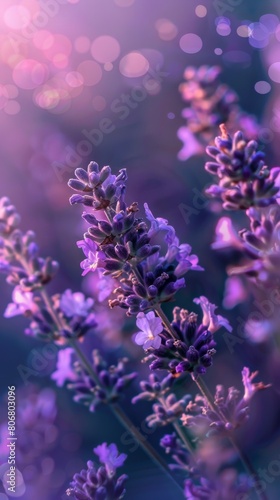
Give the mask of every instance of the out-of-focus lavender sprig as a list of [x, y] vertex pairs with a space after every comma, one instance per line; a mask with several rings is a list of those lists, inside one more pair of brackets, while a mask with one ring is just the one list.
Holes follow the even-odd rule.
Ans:
[[[155, 338], [160, 338], [159, 345], [155, 344], [143, 346], [147, 353], [146, 361], [151, 362], [150, 367], [151, 370], [164, 369], [175, 375], [186, 372], [193, 374], [194, 378], [201, 374], [205, 374], [207, 368], [211, 366], [216, 344], [214, 338], [214, 334], [220, 327], [224, 326], [227, 330], [231, 331], [232, 329], [227, 320], [221, 316], [215, 314], [216, 305], [210, 303], [206, 297], [203, 296], [193, 301], [202, 306], [203, 314], [202, 323], [198, 323], [198, 315], [192, 312], [175, 307], [173, 311], [173, 321], [171, 325], [174, 335], [173, 339], [167, 330], [162, 328], [162, 332], [156, 333], [153, 329], [153, 325], [149, 320], [148, 315], [144, 318], [137, 316], [137, 325], [140, 326], [139, 320], [141, 320], [142, 329], [147, 336], [151, 335], [151, 331]], [[135, 342], [140, 343], [136, 335]]]
[[223, 203], [223, 208], [230, 210], [244, 210], [254, 206], [259, 207], [266, 207], [272, 204], [275, 204], [279, 195], [279, 188], [275, 181], [280, 172], [280, 167], [275, 167], [270, 169], [265, 165], [264, 160], [265, 155], [263, 151], [258, 150], [258, 145], [256, 141], [247, 141], [241, 131], [236, 132], [232, 138], [228, 133], [224, 124], [220, 126], [222, 135], [215, 138], [215, 146], [207, 146], [206, 151], [214, 160], [205, 164], [205, 169], [210, 173], [218, 178], [218, 183], [209, 187], [206, 192], [209, 196], [220, 198]]
[[249, 498], [248, 495], [252, 489], [252, 482], [248, 476], [239, 474], [232, 468], [221, 471], [215, 478], [210, 480], [207, 478], [202, 476], [196, 481], [189, 478], [185, 483], [185, 496], [186, 500], [204, 500], [209, 499], [214, 500], [218, 499], [235, 500], [239, 498]]
[[250, 222], [250, 229], [244, 229], [237, 233], [230, 219], [223, 217], [218, 223], [216, 230], [216, 240], [212, 246], [215, 249], [222, 249], [231, 248], [236, 249], [241, 253], [242, 257], [240, 264], [228, 267], [228, 274], [236, 274], [245, 275], [253, 282], [258, 285], [263, 285], [272, 287], [279, 284], [280, 246], [279, 236], [280, 214], [280, 207], [277, 205], [264, 210], [250, 208], [246, 213]]
[[[190, 270], [203, 270], [198, 264], [198, 259], [196, 255], [191, 254], [191, 247], [187, 244], [180, 244], [173, 227], [169, 225], [167, 220], [160, 218], [155, 218], [147, 205], [145, 205], [146, 220], [135, 217], [138, 210], [137, 202], [127, 207], [124, 199], [125, 193], [126, 171], [121, 169], [119, 176], [113, 176], [109, 167], [104, 167], [100, 170], [96, 163], [91, 162], [86, 170], [80, 168], [75, 171], [76, 179], [70, 179], [69, 183], [70, 187], [83, 193], [74, 195], [69, 199], [71, 204], [80, 203], [91, 207], [92, 212], [102, 212], [103, 218], [97, 219], [93, 213], [87, 211], [83, 215], [84, 219], [91, 225], [81, 241], [76, 244], [84, 251], [86, 259], [82, 261], [81, 266], [84, 270], [83, 274], [100, 269], [106, 274], [118, 279], [118, 286], [115, 291], [116, 299], [110, 301], [110, 307], [119, 306], [127, 310], [128, 315], [135, 315], [140, 312], [154, 308], [158, 304], [172, 300], [177, 291], [185, 285], [184, 275]], [[159, 235], [164, 237], [161, 245], [157, 244]]]
[[178, 156], [180, 160], [185, 160], [194, 154], [203, 154], [205, 145], [212, 142], [218, 130], [220, 124], [225, 123], [231, 133], [237, 128], [242, 130], [245, 134], [247, 139], [254, 139], [258, 136], [259, 127], [254, 117], [247, 114], [241, 109], [238, 103], [239, 100], [237, 95], [230, 87], [220, 82], [220, 78], [221, 68], [217, 66], [207, 66], [205, 65], [198, 68], [191, 67], [187, 67], [184, 73], [185, 80], [179, 87], [183, 100], [187, 103], [188, 107], [184, 109], [182, 115], [186, 120], [186, 126], [181, 127], [178, 132], [178, 137], [183, 141], [184, 145]]
[[259, 372], [250, 373], [248, 367], [244, 367], [242, 371], [242, 380], [244, 388], [244, 393], [241, 398], [240, 393], [235, 387], [230, 387], [226, 393], [223, 385], [217, 386], [214, 398], [214, 403], [216, 410], [211, 407], [207, 399], [198, 394], [195, 399], [187, 404], [186, 410], [181, 419], [184, 425], [193, 431], [196, 436], [200, 438], [215, 433], [229, 435], [237, 428], [243, 425], [249, 420], [249, 406], [252, 398], [259, 390], [263, 390], [271, 386], [261, 382], [255, 383], [253, 381]]
[[54, 276], [58, 269], [58, 263], [50, 258], [43, 258], [39, 256], [39, 249], [36, 240], [35, 234], [32, 230], [24, 233], [18, 229], [20, 222], [20, 217], [14, 206], [7, 197], [0, 198], [0, 271], [7, 275], [7, 282], [14, 286], [20, 285], [23, 290], [28, 291], [36, 290], [50, 281]]
[[189, 451], [185, 446], [181, 439], [177, 437], [176, 433], [164, 435], [160, 442], [160, 446], [165, 449], [166, 454], [170, 454], [175, 463], [168, 464], [171, 470], [180, 470], [184, 472], [189, 477], [196, 473], [197, 469], [194, 463], [192, 456]]
[[92, 461], [87, 461], [87, 469], [83, 469], [80, 473], [75, 474], [68, 490], [67, 495], [78, 500], [120, 500], [126, 494], [125, 486], [128, 476], [124, 474], [117, 478], [117, 469], [123, 465], [127, 457], [124, 453], [119, 454], [117, 447], [114, 443], [107, 445], [107, 443], [103, 443], [92, 450], [99, 458], [100, 465], [96, 466]]
[[120, 400], [126, 387], [128, 387], [137, 376], [137, 372], [125, 373], [125, 364], [129, 361], [125, 358], [119, 360], [116, 366], [113, 365], [109, 366], [101, 355], [97, 350], [94, 350], [92, 354], [92, 369], [95, 375], [94, 379], [78, 361], [75, 365], [75, 370], [77, 378], [68, 384], [68, 388], [75, 391], [74, 401], [82, 403], [89, 406], [89, 410], [93, 412], [99, 404], [113, 404]]
[[15, 208], [10, 202], [8, 198], [0, 198], [0, 271], [7, 276], [7, 282], [13, 286], [12, 301], [7, 307], [4, 314], [7, 319], [17, 315], [22, 315], [28, 318], [30, 322], [29, 328], [25, 329], [26, 334], [48, 341], [54, 341], [59, 344], [66, 344], [68, 338], [81, 338], [91, 329], [96, 327], [96, 321], [92, 310], [93, 302], [91, 298], [86, 299], [83, 293], [78, 292], [74, 293], [68, 289], [64, 293], [50, 297], [46, 296], [45, 285], [52, 280], [58, 269], [58, 263], [50, 258], [44, 259], [39, 254], [39, 248], [37, 244], [35, 235], [32, 231], [28, 231], [24, 234], [18, 228], [20, 217]]
[[161, 382], [155, 374], [151, 374], [149, 377], [149, 381], [141, 381], [140, 386], [142, 390], [139, 394], [132, 399], [133, 403], [143, 400], [154, 401], [152, 414], [147, 416], [146, 419], [147, 425], [152, 428], [165, 426], [178, 420], [182, 416], [185, 406], [191, 398], [191, 395], [186, 395], [178, 400], [175, 394], [169, 391], [175, 379], [169, 373]]

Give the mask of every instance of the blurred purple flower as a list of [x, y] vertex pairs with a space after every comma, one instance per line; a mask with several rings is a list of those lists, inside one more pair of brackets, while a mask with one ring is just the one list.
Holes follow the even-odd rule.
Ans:
[[116, 444], [113, 443], [109, 445], [106, 444], [108, 443], [104, 443], [94, 448], [94, 452], [99, 458], [100, 462], [104, 464], [107, 472], [109, 476], [114, 475], [117, 468], [122, 467], [127, 457], [125, 453], [118, 454], [118, 450]]
[[206, 297], [202, 296], [193, 300], [195, 303], [200, 305], [202, 309], [203, 313], [203, 319], [202, 324], [206, 326], [211, 333], [215, 333], [220, 327], [224, 327], [231, 332], [232, 328], [229, 323], [227, 319], [220, 315], [215, 315], [215, 310], [217, 307], [215, 304], [211, 304]]
[[267, 388], [270, 387], [270, 384], [266, 385], [263, 382], [253, 383], [253, 381], [258, 374], [258, 371], [252, 372], [250, 375], [250, 371], [248, 367], [244, 367], [241, 373], [242, 373], [242, 381], [244, 388], [244, 393], [243, 400], [241, 400], [245, 403], [249, 402], [256, 392]]
[[58, 358], [56, 367], [56, 371], [50, 376], [56, 383], [58, 387], [62, 387], [66, 381], [74, 381], [77, 379], [77, 375], [74, 370], [71, 360], [74, 350], [71, 348], [67, 348], [60, 350], [58, 354]]
[[239, 237], [234, 227], [231, 219], [227, 217], [222, 217], [218, 222], [216, 229], [216, 237], [215, 242], [211, 245], [213, 249], [217, 249], [228, 248], [232, 247], [235, 248], [242, 248]]
[[20, 286], [16, 286], [13, 291], [12, 298], [13, 302], [9, 303], [4, 313], [4, 318], [10, 318], [18, 315], [25, 314], [29, 312], [37, 312], [38, 308], [34, 301], [32, 292], [23, 292]]
[[161, 346], [161, 338], [159, 335], [163, 330], [162, 322], [160, 318], [156, 317], [154, 312], [151, 311], [146, 314], [141, 312], [137, 314], [137, 319], [136, 324], [142, 331], [137, 333], [135, 339], [135, 343], [138, 345], [143, 345], [144, 350], [150, 347], [157, 349]]
[[231, 276], [226, 280], [225, 285], [225, 289], [223, 303], [223, 307], [227, 309], [232, 309], [238, 304], [246, 300], [248, 296], [248, 292], [243, 284], [241, 279], [236, 276]]
[[250, 341], [254, 343], [258, 343], [267, 342], [272, 336], [275, 328], [277, 328], [273, 321], [267, 319], [259, 320], [249, 319], [245, 325], [245, 330], [246, 334]]
[[69, 288], [61, 295], [60, 302], [60, 309], [66, 316], [70, 318], [76, 315], [78, 316], [82, 316], [86, 317], [89, 313], [89, 311], [92, 307], [94, 303], [94, 299], [90, 298], [85, 299], [84, 293], [78, 292], [73, 293]]

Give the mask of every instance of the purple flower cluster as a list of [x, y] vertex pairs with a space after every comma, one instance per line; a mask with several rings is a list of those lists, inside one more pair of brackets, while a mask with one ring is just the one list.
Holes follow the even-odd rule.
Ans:
[[116, 476], [116, 472], [119, 467], [122, 467], [127, 457], [127, 455], [123, 453], [119, 454], [117, 447], [114, 443], [108, 445], [104, 443], [94, 448], [93, 452], [99, 457], [100, 467], [96, 466], [92, 461], [87, 461], [87, 469], [83, 469], [80, 473], [75, 474], [67, 492], [68, 495], [73, 497], [77, 500], [120, 500], [125, 494], [125, 483], [128, 477], [128, 476], [124, 474], [118, 477]]
[[270, 387], [270, 385], [266, 385], [261, 382], [257, 383], [252, 382], [259, 372], [250, 373], [248, 367], [244, 367], [242, 371], [242, 379], [244, 390], [244, 394], [240, 398], [240, 392], [234, 387], [230, 387], [226, 395], [223, 385], [217, 385], [214, 401], [215, 409], [210, 405], [204, 396], [197, 395], [194, 402], [192, 401], [188, 403], [186, 410], [181, 419], [184, 425], [192, 430], [196, 436], [202, 437], [214, 433], [230, 434], [232, 431], [241, 426], [249, 420], [249, 405], [252, 398], [258, 391]]
[[43, 258], [39, 256], [39, 250], [34, 232], [30, 231], [24, 233], [18, 229], [20, 222], [20, 217], [15, 208], [7, 197], [0, 198], [0, 272], [7, 274], [7, 282], [14, 286], [20, 286], [22, 290], [26, 292], [38, 289], [49, 282], [54, 276], [58, 269], [58, 263], [50, 258]]
[[205, 192], [210, 196], [220, 198], [223, 203], [223, 207], [228, 210], [244, 210], [254, 206], [259, 207], [266, 207], [277, 202], [279, 188], [275, 182], [280, 172], [280, 167], [269, 169], [264, 162], [264, 153], [258, 150], [258, 145], [256, 141], [246, 141], [241, 131], [236, 132], [232, 139], [227, 132], [225, 125], [220, 126], [222, 135], [215, 138], [215, 146], [207, 146], [206, 151], [214, 160], [205, 164], [205, 169], [213, 175], [218, 177], [218, 183], [209, 187]]
[[[171, 324], [173, 335], [165, 328], [159, 332], [154, 326], [155, 317], [149, 319], [147, 314], [145, 319], [140, 316], [141, 323], [144, 330], [145, 338], [154, 337], [146, 341], [147, 347], [143, 346], [146, 350], [148, 355], [145, 360], [151, 361], [150, 370], [163, 369], [167, 370], [174, 375], [178, 375], [185, 372], [189, 372], [195, 377], [206, 372], [206, 369], [212, 365], [212, 360], [215, 350], [216, 343], [214, 339], [214, 333], [222, 326], [231, 332], [231, 328], [227, 320], [221, 316], [215, 314], [216, 306], [211, 303], [203, 296], [193, 301], [201, 305], [203, 313], [203, 317], [201, 325], [197, 322], [198, 317], [195, 313], [175, 307], [173, 311], [173, 321]], [[134, 340], [139, 344], [139, 333]], [[160, 338], [160, 342], [156, 339]], [[139, 321], [139, 314], [137, 318]]]
[[159, 379], [154, 373], [149, 376], [149, 381], [141, 381], [140, 386], [142, 391], [131, 400], [135, 403], [141, 400], [154, 401], [152, 414], [147, 416], [146, 419], [147, 424], [150, 428], [165, 426], [179, 419], [182, 415], [185, 407], [191, 397], [190, 395], [184, 395], [181, 399], [177, 399], [176, 395], [170, 392], [170, 389], [173, 384], [174, 378], [173, 376], [169, 374], [161, 381]]
[[225, 84], [220, 82], [220, 78], [221, 68], [217, 66], [207, 66], [205, 65], [198, 68], [191, 67], [187, 67], [184, 73], [185, 81], [180, 85], [179, 89], [183, 99], [187, 104], [187, 108], [184, 109], [182, 115], [186, 120], [186, 126], [179, 128], [178, 135], [185, 145], [179, 154], [179, 158], [184, 160], [193, 154], [202, 154], [204, 145], [213, 140], [220, 124], [225, 123], [230, 131], [240, 127], [245, 133], [247, 138], [251, 139], [256, 137], [259, 128], [254, 117], [249, 115], [242, 111], [238, 103], [238, 97], [236, 93]]
[[277, 205], [262, 211], [252, 208], [245, 212], [250, 222], [250, 229], [243, 229], [237, 233], [234, 228], [229, 218], [222, 218], [219, 222], [216, 231], [216, 240], [213, 244], [213, 248], [217, 249], [226, 248], [233, 248], [238, 250], [242, 256], [242, 260], [239, 265], [231, 266], [228, 271], [231, 274], [243, 274], [250, 278], [253, 283], [273, 286], [278, 283], [279, 277], [280, 253], [279, 227], [280, 219], [280, 207]]
[[205, 477], [201, 477], [196, 481], [190, 479], [185, 482], [185, 496], [186, 500], [204, 500], [209, 499], [214, 500], [219, 499], [234, 500], [244, 498], [249, 498], [248, 495], [252, 488], [252, 484], [249, 478], [245, 475], [238, 475], [235, 470], [231, 468], [232, 469], [227, 469], [221, 472], [214, 478], [210, 480]]
[[169, 464], [170, 470], [178, 470], [182, 471], [189, 476], [193, 476], [197, 471], [193, 460], [189, 452], [184, 445], [181, 440], [177, 436], [175, 432], [171, 434], [167, 434], [163, 436], [160, 441], [160, 446], [165, 450], [165, 454], [170, 454], [175, 463]]
[[[187, 244], [180, 244], [173, 227], [164, 219], [154, 217], [147, 205], [145, 205], [146, 220], [136, 217], [138, 210], [137, 202], [127, 207], [124, 199], [125, 191], [126, 174], [125, 170], [121, 170], [118, 176], [113, 176], [109, 167], [104, 167], [100, 170], [96, 163], [90, 162], [87, 171], [80, 168], [75, 171], [76, 179], [69, 180], [69, 186], [74, 189], [86, 194], [73, 195], [70, 199], [70, 203], [82, 203], [86, 206], [91, 208], [91, 212], [83, 212], [83, 217], [90, 225], [83, 239], [76, 244], [82, 249], [86, 257], [81, 264], [84, 274], [90, 271], [102, 270], [105, 275], [109, 275], [118, 280], [118, 286], [114, 291], [116, 298], [109, 301], [110, 307], [119, 306], [127, 310], [127, 315], [134, 315], [153, 308], [158, 304], [171, 300], [179, 289], [185, 286], [185, 281], [183, 277], [189, 270], [203, 270], [198, 264], [198, 259], [196, 255], [191, 254], [191, 247]], [[97, 219], [92, 212], [101, 211], [103, 218]], [[164, 236], [162, 245], [157, 244], [160, 236]]]
[[13, 286], [12, 302], [7, 305], [4, 315], [7, 319], [21, 314], [30, 320], [30, 326], [25, 330], [25, 334], [47, 341], [54, 341], [59, 344], [66, 344], [68, 338], [81, 338], [90, 330], [96, 326], [96, 320], [92, 311], [93, 299], [88, 299], [80, 292], [73, 293], [69, 289], [60, 295], [55, 295], [49, 298], [44, 293], [44, 288], [53, 278], [58, 268], [58, 263], [50, 258], [42, 258], [39, 254], [39, 250], [34, 232], [30, 231], [23, 233], [18, 229], [20, 218], [15, 208], [10, 202], [8, 198], [1, 198], [0, 203], [0, 271], [7, 276], [7, 282]]
[[[74, 401], [82, 403], [89, 407], [89, 411], [94, 412], [99, 404], [113, 404], [120, 400], [126, 387], [128, 387], [137, 376], [137, 372], [125, 373], [125, 364], [129, 361], [125, 358], [119, 360], [116, 366], [113, 365], [109, 366], [98, 351], [94, 350], [92, 354], [92, 365], [91, 363], [92, 374], [77, 362], [75, 366], [76, 377], [72, 376], [72, 382], [68, 384], [68, 388], [75, 391]], [[66, 364], [66, 369], [69, 377], [69, 371]]]

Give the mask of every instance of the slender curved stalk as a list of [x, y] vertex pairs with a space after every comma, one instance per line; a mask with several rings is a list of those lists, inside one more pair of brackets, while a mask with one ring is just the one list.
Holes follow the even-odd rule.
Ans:
[[[172, 474], [165, 461], [157, 452], [149, 442], [133, 424], [131, 421], [123, 411], [119, 405], [115, 404], [110, 407], [112, 411], [119, 421], [133, 436], [146, 453], [148, 454], [155, 464], [161, 468], [168, 476], [173, 482], [176, 486], [178, 491], [180, 488], [181, 497], [185, 499], [182, 488]], [[176, 493], [176, 499], [179, 498], [179, 493]]]

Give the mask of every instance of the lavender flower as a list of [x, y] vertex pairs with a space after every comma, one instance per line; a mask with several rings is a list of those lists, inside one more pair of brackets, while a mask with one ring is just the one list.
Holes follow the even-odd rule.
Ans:
[[127, 455], [123, 453], [118, 456], [118, 451], [117, 446], [113, 443], [108, 446], [106, 442], [94, 448], [94, 452], [99, 458], [99, 460], [103, 465], [104, 463], [108, 476], [113, 476], [115, 473], [117, 468], [121, 467], [125, 461], [127, 457]]
[[137, 318], [136, 324], [142, 331], [137, 333], [135, 337], [135, 343], [139, 345], [143, 345], [144, 350], [150, 347], [157, 349], [160, 347], [161, 341], [161, 337], [158, 335], [162, 332], [163, 328], [162, 322], [160, 318], [156, 317], [154, 312], [151, 311], [146, 314], [142, 313], [138, 313]]
[[180, 439], [178, 439], [175, 433], [164, 435], [160, 442], [160, 446], [164, 449], [166, 454], [170, 454], [175, 463], [169, 464], [169, 468], [172, 470], [179, 470], [184, 471], [187, 475], [189, 477], [197, 473], [197, 471], [194, 462], [191, 458], [190, 454]]
[[34, 314], [38, 312], [38, 307], [34, 300], [34, 296], [32, 292], [23, 292], [20, 286], [16, 286], [13, 291], [12, 296], [12, 301], [14, 302], [9, 303], [4, 313], [4, 318], [10, 318], [19, 315], [24, 315], [28, 316]]
[[108, 445], [105, 443], [96, 447], [93, 451], [98, 456], [99, 460], [102, 465], [97, 468], [92, 461], [87, 461], [87, 469], [83, 469], [80, 473], [75, 474], [68, 490], [67, 489], [67, 494], [78, 500], [120, 500], [124, 496], [126, 491], [124, 486], [128, 476], [124, 474], [117, 478], [116, 473], [116, 469], [122, 466], [127, 457], [124, 453], [118, 455], [117, 445], [113, 444]]
[[116, 366], [109, 366], [96, 349], [92, 354], [92, 375], [81, 366], [79, 362], [75, 363], [76, 379], [71, 383], [67, 387], [75, 392], [74, 401], [82, 403], [89, 407], [89, 411], [94, 412], [96, 408], [99, 404], [113, 404], [120, 400], [126, 388], [130, 385], [137, 375], [136, 372], [125, 374], [125, 364], [129, 361], [125, 358], [119, 360]]
[[72, 293], [68, 288], [62, 295], [55, 295], [49, 298], [43, 292], [44, 286], [52, 280], [58, 268], [58, 264], [49, 257], [45, 259], [39, 256], [39, 251], [34, 232], [28, 231], [24, 234], [17, 228], [20, 218], [15, 209], [7, 198], [1, 198], [0, 203], [0, 230], [1, 234], [0, 243], [0, 271], [7, 275], [7, 282], [14, 286], [12, 297], [12, 302], [7, 305], [4, 315], [7, 319], [17, 315], [22, 315], [30, 318], [30, 326], [25, 330], [26, 334], [43, 340], [54, 341], [59, 344], [65, 344], [69, 338], [81, 338], [91, 329], [96, 326], [96, 320], [92, 310], [93, 302], [91, 298], [86, 299], [81, 292]]
[[71, 289], [67, 289], [61, 296], [60, 301], [60, 310], [64, 313], [66, 317], [81, 316], [85, 317], [89, 314], [89, 310], [91, 310], [94, 302], [92, 298], [85, 299], [84, 294], [80, 292], [72, 293]]
[[252, 481], [245, 475], [238, 475], [236, 471], [232, 469], [227, 469], [217, 474], [215, 478], [209, 479], [202, 477], [196, 481], [189, 478], [185, 483], [185, 496], [186, 500], [204, 500], [209, 499], [214, 500], [218, 499], [235, 500], [238, 498], [249, 498], [248, 495], [252, 488]]
[[202, 324], [207, 327], [207, 328], [211, 333], [215, 333], [219, 328], [223, 327], [230, 332], [232, 331], [232, 327], [230, 325], [228, 320], [222, 316], [214, 314], [217, 307], [215, 304], [211, 304], [206, 297], [202, 296], [199, 298], [193, 299], [195, 303], [200, 305], [203, 311], [203, 315]]
[[148, 381], [140, 381], [141, 392], [132, 399], [132, 403], [135, 403], [141, 400], [156, 401], [165, 396], [170, 390], [175, 380], [175, 378], [170, 374], [169, 374], [161, 380], [159, 378], [155, 373], [150, 373]]
[[183, 424], [191, 429], [196, 435], [200, 437], [214, 433], [230, 434], [232, 431], [241, 426], [249, 420], [249, 404], [253, 396], [260, 390], [263, 390], [271, 386], [261, 382], [257, 383], [252, 382], [259, 372], [250, 373], [248, 367], [244, 367], [242, 371], [242, 381], [244, 388], [244, 394], [240, 398], [240, 392], [234, 387], [230, 387], [226, 395], [223, 385], [217, 385], [214, 402], [216, 408], [215, 412], [209, 405], [209, 402], [201, 395], [196, 396], [195, 401], [187, 404], [186, 411], [182, 417]]
[[[238, 250], [242, 256], [241, 264], [229, 267], [228, 274], [244, 274], [257, 284], [260, 284], [272, 286], [278, 283], [279, 277], [280, 252], [279, 236], [280, 208], [278, 205], [267, 209], [263, 212], [258, 209], [250, 208], [246, 213], [250, 221], [250, 229], [244, 229], [239, 231], [239, 235], [236, 233], [234, 238], [228, 238], [229, 245]], [[217, 229], [217, 241], [213, 243], [213, 248], [218, 249], [224, 246], [221, 242], [220, 235], [221, 222], [219, 222]]]
[[230, 210], [247, 209], [252, 206], [263, 207], [276, 203], [279, 189], [275, 182], [280, 172], [280, 167], [276, 167], [269, 170], [263, 160], [265, 155], [262, 151], [258, 151], [258, 144], [254, 141], [246, 141], [241, 131], [236, 132], [232, 139], [228, 133], [224, 124], [220, 126], [222, 135], [215, 138], [215, 147], [211, 146], [206, 148], [207, 152], [215, 161], [205, 163], [205, 169], [210, 173], [218, 177], [218, 185], [213, 185], [205, 191], [210, 196], [221, 198], [224, 208]]
[[73, 366], [72, 359], [74, 352], [73, 348], [64, 348], [59, 351], [56, 369], [52, 374], [51, 377], [56, 383], [58, 387], [62, 387], [66, 381], [74, 381], [77, 379], [77, 375], [75, 371]]
[[85, 237], [84, 240], [78, 241], [77, 244], [78, 248], [82, 248], [83, 251], [86, 257], [86, 259], [81, 262], [81, 268], [84, 269], [82, 276], [86, 275], [90, 271], [94, 271], [101, 265], [102, 267], [102, 258], [104, 255], [102, 252], [98, 251], [98, 247], [92, 239]]
[[161, 397], [158, 403], [154, 403], [152, 407], [153, 413], [147, 416], [145, 420], [149, 428], [153, 428], [165, 426], [177, 421], [182, 415], [184, 411], [186, 405], [192, 396], [188, 395], [184, 395], [182, 398], [178, 399], [174, 393], [172, 393], [165, 396]]

